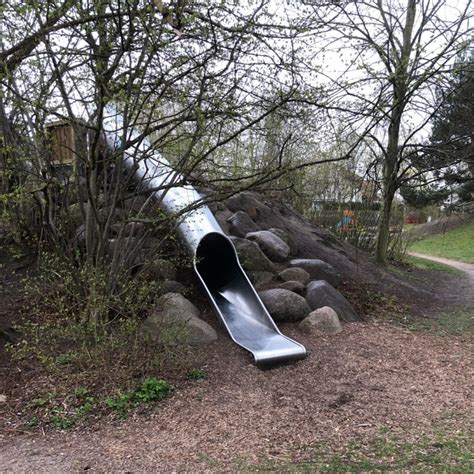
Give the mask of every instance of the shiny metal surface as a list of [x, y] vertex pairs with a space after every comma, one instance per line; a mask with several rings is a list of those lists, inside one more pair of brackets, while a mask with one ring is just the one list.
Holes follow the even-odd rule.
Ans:
[[[251, 353], [256, 363], [262, 365], [304, 358], [306, 354], [304, 346], [281, 334], [239, 263], [236, 251], [231, 241], [223, 232], [209, 208], [205, 205], [180, 216], [177, 229], [193, 259], [194, 267], [212, 306], [226, 328], [233, 341]], [[177, 215], [184, 209], [201, 200], [199, 193], [191, 186], [184, 184], [183, 180], [157, 152], [152, 150], [149, 142], [145, 140], [138, 141], [139, 134], [133, 130], [128, 130], [127, 141], [136, 142], [123, 151], [126, 165], [135, 169], [135, 173], [141, 184], [154, 191], [154, 195], [162, 207], [172, 215]], [[121, 150], [123, 141], [123, 119], [114, 107], [109, 107], [104, 118], [104, 132], [108, 144], [112, 149]]]

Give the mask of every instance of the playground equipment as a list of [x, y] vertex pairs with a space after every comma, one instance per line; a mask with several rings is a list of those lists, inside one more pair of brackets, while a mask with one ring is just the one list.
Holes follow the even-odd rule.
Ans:
[[[155, 198], [162, 208], [171, 214], [177, 216], [177, 231], [184, 242], [193, 260], [194, 269], [206, 293], [212, 307], [226, 328], [233, 341], [253, 355], [256, 364], [263, 365], [304, 358], [307, 354], [304, 346], [282, 334], [266, 309], [241, 266], [233, 243], [224, 233], [209, 208], [199, 204], [202, 200], [200, 194], [191, 186], [184, 183], [183, 177], [179, 175], [159, 153], [153, 150], [148, 140], [143, 138], [136, 130], [127, 128], [125, 142], [122, 137], [124, 133], [123, 117], [113, 106], [109, 106], [104, 117], [104, 132], [108, 146], [123, 153], [126, 166], [132, 168], [140, 185], [152, 190]], [[123, 149], [123, 143], [130, 145]]]

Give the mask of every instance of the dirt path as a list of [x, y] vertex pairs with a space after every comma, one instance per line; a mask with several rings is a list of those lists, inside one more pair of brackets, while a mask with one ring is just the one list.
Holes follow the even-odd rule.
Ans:
[[409, 255], [429, 260], [447, 265], [457, 269], [465, 273], [467, 277], [465, 278], [450, 278], [446, 275], [441, 277], [439, 281], [435, 282], [433, 293], [440, 301], [444, 307], [453, 309], [458, 308], [474, 308], [474, 264], [466, 263], [450, 259], [424, 254], [409, 251]]
[[414, 252], [409, 252], [409, 255], [430, 260], [450, 266], [458, 269], [467, 273], [472, 280], [474, 280], [474, 264], [467, 263], [445, 258], [441, 257]]

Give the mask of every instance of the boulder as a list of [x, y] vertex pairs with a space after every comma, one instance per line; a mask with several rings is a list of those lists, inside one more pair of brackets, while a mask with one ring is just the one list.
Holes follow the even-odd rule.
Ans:
[[298, 245], [295, 239], [287, 232], [281, 229], [277, 228], [270, 228], [268, 230], [276, 235], [280, 238], [289, 246], [290, 250], [290, 255], [295, 257], [298, 253]]
[[75, 243], [81, 245], [81, 244], [85, 244], [86, 237], [85, 232], [85, 226], [84, 224], [80, 224], [77, 228], [75, 232], [74, 239]]
[[217, 340], [217, 334], [211, 326], [199, 318], [199, 310], [188, 300], [180, 294], [174, 293], [167, 293], [158, 299], [156, 309], [142, 324], [140, 329], [140, 333], [149, 337], [161, 344], [169, 344], [186, 343], [192, 345], [205, 345]]
[[230, 237], [237, 251], [241, 265], [247, 271], [264, 271], [273, 272], [274, 268], [273, 264], [261, 250], [257, 243], [248, 240], [235, 237]]
[[247, 274], [250, 280], [255, 287], [258, 287], [266, 284], [272, 281], [274, 276], [274, 274], [270, 272], [266, 271], [248, 271]]
[[255, 232], [251, 232], [246, 235], [246, 238], [257, 243], [270, 260], [277, 262], [281, 262], [285, 261], [289, 258], [290, 248], [283, 240], [273, 233], [269, 231], [259, 231]]
[[156, 204], [155, 200], [147, 195], [143, 194], [137, 194], [128, 197], [122, 201], [122, 206], [127, 212], [128, 215], [130, 213], [135, 214], [145, 213], [148, 211]]
[[291, 291], [284, 289], [271, 289], [260, 292], [259, 295], [268, 311], [275, 321], [280, 322], [296, 322], [305, 318], [309, 314], [310, 309], [305, 299], [301, 296]]
[[339, 317], [341, 319], [345, 321], [356, 321], [360, 319], [350, 303], [345, 297], [325, 280], [318, 280], [316, 281], [311, 281], [307, 286], [305, 294], [306, 300], [312, 310], [318, 309], [327, 306], [335, 310]]
[[288, 290], [298, 294], [303, 294], [305, 290], [305, 285], [302, 283], [298, 281], [286, 281], [283, 283], [278, 285], [278, 288]]
[[142, 222], [117, 222], [111, 226], [111, 230], [113, 231], [116, 236], [122, 233], [122, 236], [131, 237], [141, 233], [145, 230], [146, 225]]
[[232, 212], [227, 209], [223, 209], [225, 210], [219, 210], [214, 213], [214, 215], [217, 221], [222, 229], [226, 234], [230, 234], [230, 226], [228, 220], [233, 214]]
[[291, 267], [293, 268], [288, 268], [280, 272], [278, 275], [284, 282], [291, 281], [296, 281], [300, 282], [304, 285], [309, 282], [310, 276], [308, 272], [301, 268], [297, 267]]
[[133, 237], [120, 237], [122, 238], [108, 239], [107, 242], [107, 250], [110, 255], [114, 255], [114, 254], [133, 257], [134, 261], [136, 259], [140, 260], [141, 254], [141, 247], [140, 239]]
[[171, 280], [164, 280], [160, 286], [160, 290], [163, 294], [170, 293], [174, 293], [185, 294], [186, 292], [186, 288], [184, 285], [177, 281]]
[[239, 193], [229, 198], [224, 202], [228, 209], [234, 212], [245, 211], [252, 219], [256, 217], [258, 213], [258, 209], [261, 205], [259, 201], [252, 196], [248, 194], [244, 193]]
[[238, 211], [227, 219], [229, 232], [233, 235], [243, 238], [250, 232], [258, 231], [260, 229], [258, 227], [250, 217], [248, 214], [242, 211]]
[[299, 323], [299, 327], [306, 333], [315, 333], [323, 335], [333, 335], [342, 332], [342, 327], [337, 314], [332, 308], [326, 306], [311, 312], [304, 320]]
[[290, 267], [298, 267], [303, 269], [310, 274], [311, 279], [320, 280], [324, 280], [331, 284], [332, 286], [337, 287], [340, 282], [340, 278], [333, 266], [328, 263], [318, 259], [294, 259], [289, 262]]
[[171, 261], [162, 258], [158, 258], [148, 263], [147, 263], [143, 271], [144, 275], [146, 279], [155, 280], [176, 280], [177, 276], [177, 270], [175, 266]]

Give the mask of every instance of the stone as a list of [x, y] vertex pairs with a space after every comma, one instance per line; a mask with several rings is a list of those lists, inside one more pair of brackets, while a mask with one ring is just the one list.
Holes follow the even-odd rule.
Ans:
[[235, 237], [230, 237], [233, 243], [239, 256], [239, 260], [243, 268], [247, 271], [264, 271], [273, 272], [274, 268], [273, 264], [262, 251], [257, 243], [248, 240]]
[[308, 283], [310, 279], [310, 274], [303, 269], [298, 267], [291, 267], [293, 268], [288, 268], [280, 272], [278, 275], [283, 281], [296, 281], [300, 282], [304, 285]]
[[340, 278], [333, 266], [328, 263], [318, 259], [294, 259], [289, 262], [290, 267], [298, 267], [303, 269], [310, 274], [311, 279], [320, 280], [324, 280], [328, 282], [331, 286], [337, 287], [340, 283]]
[[222, 229], [226, 234], [230, 234], [230, 226], [228, 220], [233, 214], [232, 212], [227, 209], [223, 210], [219, 210], [214, 213], [214, 215], [217, 221]]
[[177, 281], [171, 280], [166, 280], [161, 284], [160, 289], [163, 294], [170, 293], [174, 293], [185, 294], [187, 290], [185, 286], [184, 285]]
[[269, 283], [273, 280], [274, 276], [275, 275], [271, 272], [267, 271], [248, 271], [247, 274], [250, 280], [255, 287], [258, 287]]
[[131, 213], [136, 214], [140, 214], [145, 213], [151, 209], [156, 203], [154, 199], [144, 194], [136, 194], [128, 197], [122, 201], [122, 206], [127, 212], [127, 214]]
[[337, 314], [331, 307], [325, 306], [312, 312], [302, 321], [299, 324], [300, 329], [307, 333], [315, 333], [323, 335], [332, 335], [340, 333], [343, 330]]
[[[213, 214], [215, 214], [220, 211], [228, 211], [228, 210], [224, 203], [223, 203], [219, 201], [215, 200], [207, 203], [207, 205]], [[201, 194], [203, 194], [202, 192], [201, 190]], [[211, 193], [211, 191], [208, 192]]]
[[284, 289], [271, 289], [260, 292], [258, 293], [263, 303], [272, 317], [278, 322], [296, 322], [305, 318], [309, 314], [310, 309], [305, 299], [301, 296], [291, 291]]
[[144, 232], [146, 225], [142, 222], [119, 222], [111, 225], [111, 230], [118, 236], [122, 231], [122, 236], [131, 237]]
[[78, 244], [85, 244], [86, 238], [85, 230], [85, 226], [84, 224], [80, 224], [77, 228], [75, 232], [74, 241]]
[[305, 297], [311, 309], [313, 310], [328, 306], [338, 313], [339, 318], [345, 321], [358, 321], [360, 319], [350, 303], [341, 293], [324, 280], [316, 280], [309, 283], [306, 288]]
[[213, 342], [217, 339], [217, 334], [213, 328], [199, 317], [199, 310], [188, 300], [180, 294], [174, 293], [167, 293], [158, 299], [156, 308], [152, 314], [143, 322], [140, 329], [140, 333], [151, 338], [161, 344], [170, 344], [185, 343], [196, 346], [209, 344]]
[[261, 204], [254, 197], [244, 193], [240, 193], [228, 198], [225, 202], [226, 207], [234, 212], [245, 211], [253, 220], [258, 214], [258, 209]]
[[243, 211], [238, 211], [231, 216], [227, 219], [229, 231], [232, 235], [243, 238], [250, 232], [258, 231], [260, 229], [258, 227], [250, 217], [248, 214]]
[[155, 280], [176, 280], [177, 276], [177, 270], [175, 266], [171, 261], [162, 258], [158, 258], [145, 264], [143, 271], [144, 275], [146, 279]]
[[268, 258], [275, 262], [284, 262], [289, 258], [290, 252], [290, 248], [283, 240], [273, 233], [269, 231], [259, 231], [255, 232], [251, 232], [246, 235], [246, 238], [257, 243]]
[[277, 228], [270, 228], [268, 230], [276, 235], [280, 238], [289, 246], [290, 250], [290, 255], [295, 257], [298, 253], [298, 245], [295, 239], [287, 232], [281, 229]]
[[137, 263], [141, 263], [139, 262], [141, 255], [141, 246], [139, 238], [129, 237], [122, 237], [120, 238], [108, 239], [107, 244], [108, 251], [110, 255], [122, 255], [128, 259], [131, 257], [136, 257]]
[[302, 282], [298, 281], [286, 281], [283, 283], [278, 285], [278, 288], [288, 290], [298, 294], [303, 294], [305, 290], [305, 286]]

